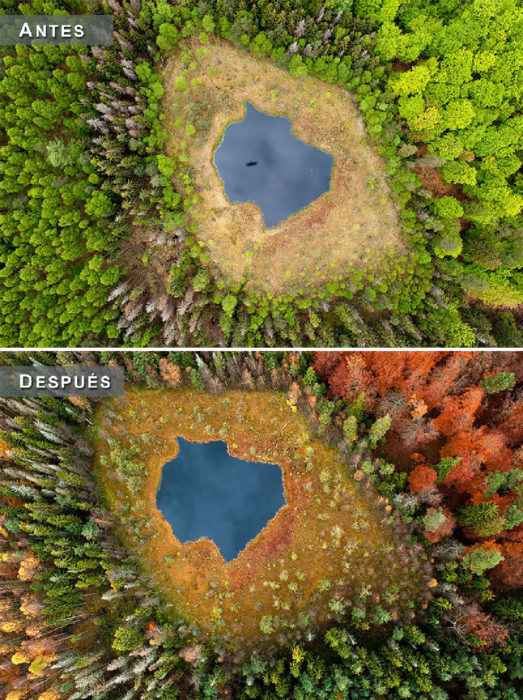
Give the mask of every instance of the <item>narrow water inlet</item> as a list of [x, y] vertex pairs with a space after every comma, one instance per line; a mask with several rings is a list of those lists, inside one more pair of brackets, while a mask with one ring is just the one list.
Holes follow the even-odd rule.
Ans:
[[215, 542], [226, 561], [231, 561], [259, 534], [285, 503], [281, 468], [275, 464], [247, 461], [228, 455], [226, 443], [221, 441], [198, 443], [178, 438], [179, 454], [164, 465], [157, 495], [157, 507], [171, 526], [174, 534], [182, 543], [207, 538]]
[[292, 122], [284, 117], [271, 115], [257, 109], [247, 101], [245, 117], [240, 121], [228, 125], [214, 156], [214, 163], [223, 182], [225, 193], [231, 202], [252, 202], [260, 207], [265, 226], [272, 227], [299, 211], [330, 189], [333, 161], [332, 155], [300, 140], [291, 132]]

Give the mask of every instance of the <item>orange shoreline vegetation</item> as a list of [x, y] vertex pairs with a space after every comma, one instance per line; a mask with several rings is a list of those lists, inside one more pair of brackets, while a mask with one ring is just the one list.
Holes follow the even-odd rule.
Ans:
[[[247, 392], [232, 390], [216, 396], [187, 388], [160, 390], [130, 389], [124, 397], [104, 402], [97, 414], [95, 470], [110, 507], [122, 517], [121, 538], [133, 549], [179, 613], [198, 626], [205, 638], [222, 637], [229, 647], [234, 639], [242, 648], [250, 642], [260, 644], [260, 638], [281, 643], [290, 637], [299, 638], [301, 628], [324, 624], [351, 608], [363, 585], [366, 603], [375, 605], [387, 595], [391, 609], [400, 598], [402, 589], [409, 588], [404, 600], [413, 600], [421, 584], [408, 575], [410, 558], [406, 543], [394, 542], [377, 509], [368, 504], [345, 472], [337, 451], [311, 434], [305, 417], [281, 394], [267, 391]], [[155, 504], [163, 465], [177, 455], [179, 437], [200, 442], [226, 440], [230, 454], [243, 459], [279, 464], [282, 470], [286, 504], [254, 540], [232, 562], [225, 562], [215, 544], [207, 539], [181, 544]], [[133, 459], [138, 476], [127, 482], [118, 463], [117, 449], [136, 449]]]

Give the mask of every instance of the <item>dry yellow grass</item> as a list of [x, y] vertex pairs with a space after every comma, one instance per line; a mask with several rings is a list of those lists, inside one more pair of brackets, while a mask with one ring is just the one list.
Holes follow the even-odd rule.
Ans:
[[[399, 585], [396, 594], [405, 586], [414, 585], [399, 570], [409, 559], [397, 553], [394, 541], [372, 506], [360, 494], [344, 471], [337, 452], [310, 434], [305, 417], [297, 413], [281, 393], [231, 390], [217, 396], [183, 388], [172, 390], [134, 390], [103, 405], [97, 416], [98, 429], [96, 471], [111, 508], [120, 513], [122, 522], [121, 537], [132, 547], [179, 612], [201, 629], [205, 639], [219, 634], [237, 652], [245, 646], [297, 637], [299, 630], [308, 624], [324, 625], [345, 606], [349, 608], [363, 585], [376, 603], [392, 583]], [[286, 504], [265, 528], [232, 562], [225, 562], [215, 544], [207, 539], [182, 544], [155, 505], [163, 465], [177, 455], [177, 436], [196, 441], [226, 440], [231, 455], [256, 461], [278, 463], [282, 470]], [[130, 493], [116, 467], [104, 460], [116, 444], [126, 447], [135, 445], [139, 452], [134, 461], [141, 465], [135, 495]]]
[[[176, 50], [162, 71], [165, 94], [163, 101], [168, 154], [176, 158], [183, 156], [193, 171], [197, 197], [193, 204], [189, 217], [197, 238], [208, 247], [212, 261], [226, 278], [237, 284], [247, 275], [247, 286], [260, 288], [270, 294], [288, 293], [322, 281], [347, 274], [350, 265], [363, 265], [372, 259], [372, 254], [403, 248], [396, 209], [391, 200], [381, 161], [366, 141], [363, 123], [355, 101], [347, 90], [310, 76], [298, 79], [265, 59], [259, 59], [228, 42], [214, 39], [203, 49], [195, 39]], [[272, 228], [264, 228], [260, 207], [252, 203], [230, 203], [212, 159], [228, 124], [243, 118], [246, 100], [252, 102], [258, 109], [290, 118], [293, 133], [305, 142], [333, 154], [334, 161], [331, 189], [304, 209]], [[175, 78], [184, 76], [188, 87], [186, 91], [175, 88]], [[186, 124], [196, 125], [196, 134], [187, 136]]]

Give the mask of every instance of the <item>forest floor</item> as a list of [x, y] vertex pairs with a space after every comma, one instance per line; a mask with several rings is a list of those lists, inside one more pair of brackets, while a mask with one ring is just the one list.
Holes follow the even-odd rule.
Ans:
[[[167, 134], [167, 153], [173, 157], [186, 159], [193, 172], [197, 196], [188, 215], [196, 236], [210, 251], [212, 261], [232, 283], [239, 283], [247, 276], [247, 285], [259, 288], [270, 294], [281, 294], [317, 286], [326, 280], [343, 279], [353, 266], [365, 267], [381, 253], [404, 252], [397, 212], [390, 196], [383, 164], [367, 141], [362, 119], [355, 101], [347, 90], [314, 77], [297, 78], [264, 58], [258, 58], [229, 42], [213, 39], [203, 46], [195, 39], [179, 46], [162, 70], [165, 93], [162, 106], [165, 117], [163, 124]], [[292, 132], [301, 140], [333, 155], [334, 161], [330, 190], [309, 205], [272, 228], [265, 228], [260, 208], [252, 203], [231, 203], [226, 197], [221, 179], [213, 163], [214, 153], [228, 124], [243, 119], [246, 100], [265, 113], [287, 117], [292, 123]], [[186, 90], [175, 86], [177, 76], [185, 78]], [[187, 124], [197, 129], [193, 135], [187, 135]], [[184, 183], [178, 183], [182, 192]]]
[[[309, 432], [306, 419], [278, 392], [244, 392], [234, 389], [217, 396], [187, 388], [171, 390], [134, 390], [103, 404], [96, 418], [97, 429], [95, 470], [111, 510], [119, 513], [122, 524], [120, 536], [128, 546], [137, 551], [143, 564], [184, 617], [199, 626], [208, 640], [217, 635], [236, 653], [253, 644], [299, 638], [300, 629], [325, 624], [352, 606], [361, 590], [376, 603], [385, 596], [412, 601], [421, 583], [404, 574], [409, 569], [409, 548], [394, 540], [378, 513], [345, 472], [337, 452]], [[225, 440], [230, 454], [241, 459], [280, 464], [282, 471], [286, 504], [234, 560], [226, 563], [215, 544], [207, 539], [181, 544], [155, 503], [164, 464], [175, 457], [178, 450], [177, 437], [200, 442]], [[134, 482], [134, 495], [118, 467], [118, 458], [105, 460], [116, 446], [135, 447], [138, 477]]]

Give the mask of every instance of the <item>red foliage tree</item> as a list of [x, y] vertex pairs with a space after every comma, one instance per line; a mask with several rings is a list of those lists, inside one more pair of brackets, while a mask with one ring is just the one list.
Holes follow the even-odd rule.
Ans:
[[472, 635], [481, 642], [477, 646], [482, 650], [486, 651], [498, 644], [504, 644], [509, 635], [508, 629], [491, 615], [483, 612], [476, 606], [470, 606], [470, 611], [462, 617], [459, 623], [461, 631]]
[[420, 464], [413, 468], [409, 474], [408, 481], [410, 491], [414, 493], [426, 491], [434, 487], [436, 481], [437, 475], [436, 471], [427, 465]]
[[443, 399], [442, 403], [442, 407], [438, 416], [434, 418], [433, 423], [438, 430], [445, 435], [453, 435], [457, 430], [466, 431], [470, 431], [473, 427], [475, 419], [475, 414], [481, 404], [484, 397], [485, 393], [481, 387], [475, 387], [468, 389], [462, 396], [449, 396]]
[[491, 575], [498, 589], [505, 591], [517, 590], [523, 588], [523, 542], [515, 542], [505, 541], [501, 547], [501, 552], [505, 559], [492, 570]]

